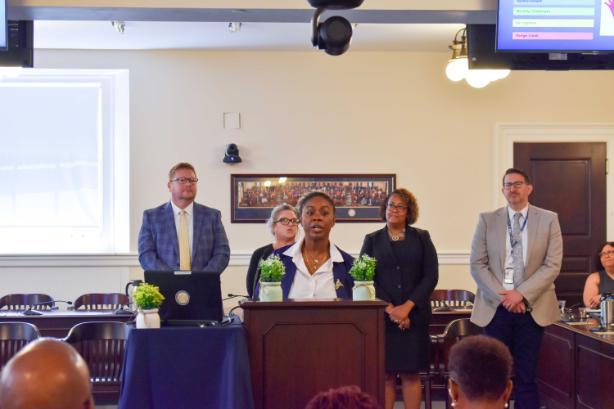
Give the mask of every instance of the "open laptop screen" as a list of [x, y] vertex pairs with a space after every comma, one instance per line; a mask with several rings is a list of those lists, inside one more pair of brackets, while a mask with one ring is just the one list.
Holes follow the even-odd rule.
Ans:
[[208, 272], [168, 271], [145, 271], [145, 282], [158, 286], [165, 299], [162, 304], [159, 311], [160, 317], [164, 324], [180, 324], [182, 320], [187, 324], [194, 324], [200, 322], [221, 321], [223, 317], [223, 312], [220, 283], [220, 274]]

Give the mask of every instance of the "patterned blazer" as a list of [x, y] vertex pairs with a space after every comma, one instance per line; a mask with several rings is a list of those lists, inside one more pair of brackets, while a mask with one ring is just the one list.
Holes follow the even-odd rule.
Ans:
[[[143, 222], [139, 234], [138, 244], [139, 260], [143, 270], [149, 270], [174, 271], [179, 269], [179, 246], [172, 205], [168, 202], [160, 206], [145, 211], [143, 215]], [[193, 236], [191, 266], [192, 271], [210, 271], [220, 273], [228, 266], [230, 251], [227, 237], [221, 221], [221, 214], [218, 210], [194, 203], [193, 210]]]

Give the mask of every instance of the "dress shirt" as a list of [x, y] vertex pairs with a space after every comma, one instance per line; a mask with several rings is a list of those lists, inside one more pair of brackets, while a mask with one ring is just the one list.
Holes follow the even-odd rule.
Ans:
[[[525, 268], [527, 263], [528, 243], [528, 219], [527, 224], [521, 232], [523, 260]], [[510, 233], [506, 228], [506, 265], [511, 263], [511, 250]], [[528, 211], [528, 205], [520, 210], [521, 216], [519, 220], [520, 227], [522, 228], [526, 219]], [[508, 206], [507, 208], [508, 212], [508, 219], [510, 223], [511, 228], [513, 229], [514, 221], [514, 215], [519, 212], [512, 209]], [[510, 284], [504, 282], [503, 287], [507, 290], [512, 290], [521, 283], [516, 283]], [[507, 221], [506, 224], [507, 227]]]
[[194, 216], [193, 208], [194, 202], [190, 203], [185, 209], [182, 209], [177, 206], [171, 200], [171, 204], [173, 209], [174, 218], [177, 235], [178, 243], [181, 239], [179, 235], [180, 227], [180, 215], [182, 210], [186, 212], [188, 226], [189, 238], [189, 245], [191, 258], [195, 257], [192, 254], [193, 243], [194, 219], [193, 214]]
[[330, 257], [312, 276], [308, 271], [301, 251], [303, 238], [285, 251], [284, 254], [290, 257], [297, 268], [296, 274], [290, 290], [288, 298], [293, 299], [303, 299], [307, 298], [322, 299], [335, 299], [337, 296], [333, 273], [333, 263], [336, 262], [344, 263], [343, 257], [334, 244], [330, 241]]

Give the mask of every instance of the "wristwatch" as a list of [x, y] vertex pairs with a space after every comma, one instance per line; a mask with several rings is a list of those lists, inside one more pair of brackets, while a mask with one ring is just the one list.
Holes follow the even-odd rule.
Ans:
[[523, 297], [523, 302], [525, 306], [526, 312], [532, 312], [533, 308], [532, 307], [529, 303], [527, 299]]

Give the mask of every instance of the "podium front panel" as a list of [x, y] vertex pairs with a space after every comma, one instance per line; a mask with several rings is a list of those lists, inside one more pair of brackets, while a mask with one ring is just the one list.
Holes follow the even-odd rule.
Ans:
[[346, 385], [356, 385], [383, 403], [385, 375], [384, 362], [384, 302], [320, 301], [288, 301], [279, 303], [247, 302], [243, 304], [248, 341], [255, 405], [256, 409], [302, 409], [315, 393]]

